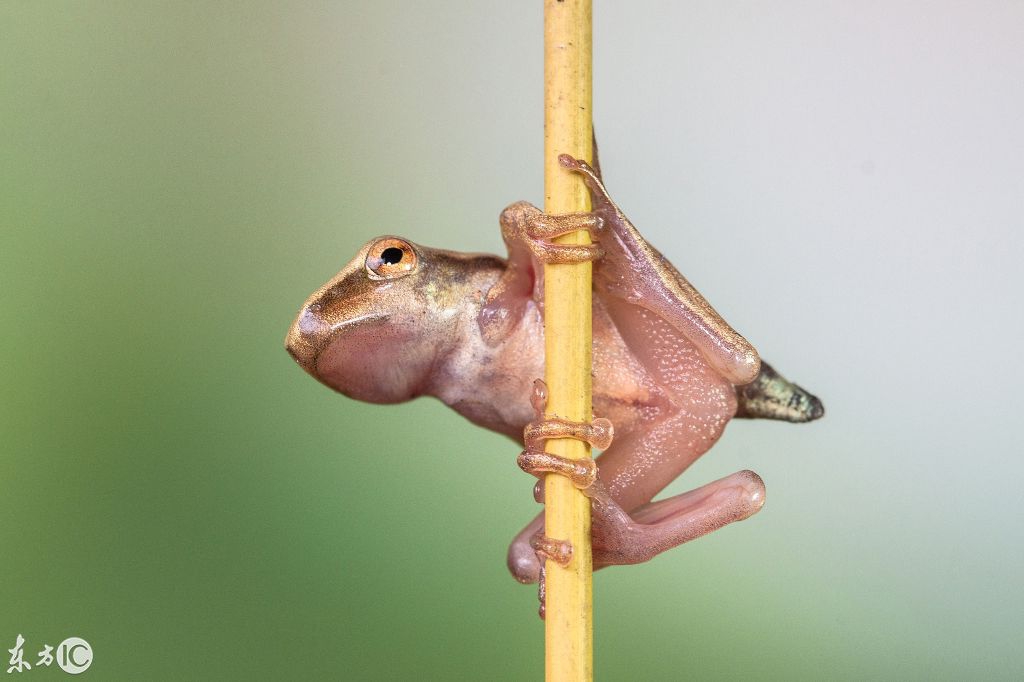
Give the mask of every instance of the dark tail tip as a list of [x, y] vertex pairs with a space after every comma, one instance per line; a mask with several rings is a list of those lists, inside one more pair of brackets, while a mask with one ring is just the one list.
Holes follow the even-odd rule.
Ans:
[[810, 404], [809, 417], [808, 421], [813, 421], [823, 417], [825, 413], [825, 409], [822, 402], [815, 396], [808, 394], [810, 398]]
[[790, 382], [763, 361], [760, 372], [752, 383], [737, 388], [738, 409], [736, 416], [742, 418], [764, 418], [799, 423], [813, 421], [822, 417], [825, 412], [823, 404], [818, 398], [797, 385]]

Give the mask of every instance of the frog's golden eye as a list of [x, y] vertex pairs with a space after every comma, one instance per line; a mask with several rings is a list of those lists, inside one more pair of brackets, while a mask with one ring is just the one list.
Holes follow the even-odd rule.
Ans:
[[412, 272], [417, 264], [417, 256], [409, 243], [398, 238], [388, 237], [379, 240], [370, 246], [365, 263], [366, 268], [372, 279], [389, 279], [399, 277]]

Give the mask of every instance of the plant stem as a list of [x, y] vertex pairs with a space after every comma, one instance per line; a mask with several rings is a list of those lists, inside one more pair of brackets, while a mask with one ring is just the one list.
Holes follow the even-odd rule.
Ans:
[[[545, 0], [545, 212], [553, 214], [589, 211], [591, 202], [581, 179], [558, 164], [559, 153], [592, 161], [591, 0]], [[592, 568], [589, 501], [567, 478], [552, 474], [545, 479], [545, 533], [551, 538], [569, 541], [573, 548], [572, 560], [566, 569], [551, 561], [546, 562], [546, 680], [561, 681], [593, 680]], [[591, 262], [567, 265], [545, 264], [545, 342], [548, 413], [576, 421], [592, 420], [591, 381]], [[577, 439], [548, 440], [548, 451], [573, 459], [590, 456], [589, 445]], [[562, 243], [590, 243], [586, 231], [561, 237]]]

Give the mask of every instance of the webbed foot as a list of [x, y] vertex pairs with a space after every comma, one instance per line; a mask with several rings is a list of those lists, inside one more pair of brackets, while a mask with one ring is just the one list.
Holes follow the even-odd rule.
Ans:
[[[547, 386], [541, 379], [534, 381], [534, 390], [530, 400], [537, 418], [524, 428], [525, 450], [517, 457], [517, 463], [524, 471], [540, 478], [549, 473], [554, 473], [568, 477], [575, 486], [586, 491], [597, 482], [597, 464], [591, 457], [572, 459], [543, 451], [543, 442], [550, 439], [572, 438], [586, 442], [593, 447], [604, 451], [610, 446], [614, 436], [614, 429], [611, 421], [600, 417], [590, 422], [577, 422], [559, 418], [546, 416]], [[538, 494], [535, 490], [535, 499]]]

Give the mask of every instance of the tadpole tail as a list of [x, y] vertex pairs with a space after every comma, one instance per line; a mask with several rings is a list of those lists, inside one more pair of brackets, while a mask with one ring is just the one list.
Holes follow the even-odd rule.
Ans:
[[808, 422], [821, 418], [824, 414], [823, 404], [818, 398], [779, 374], [767, 363], [762, 361], [759, 374], [750, 384], [736, 387], [738, 402], [737, 418], [756, 418], [780, 420], [796, 423]]

